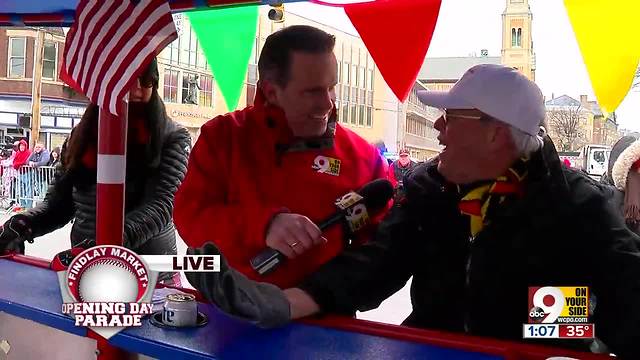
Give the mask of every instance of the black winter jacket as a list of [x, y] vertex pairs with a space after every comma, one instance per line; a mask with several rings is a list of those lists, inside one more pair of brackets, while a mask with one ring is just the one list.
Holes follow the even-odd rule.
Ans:
[[[375, 240], [357, 248], [343, 252], [306, 280], [300, 287], [315, 299], [323, 311], [345, 313], [374, 309], [386, 298], [401, 288], [412, 275], [411, 293], [413, 312], [405, 321], [405, 325], [522, 341], [523, 326], [528, 320], [528, 286], [589, 286], [596, 299], [595, 312], [591, 320], [595, 323], [596, 335], [623, 359], [640, 359], [640, 238], [627, 229], [619, 212], [612, 204], [613, 188], [601, 185], [579, 172], [563, 167], [552, 144], [547, 140], [543, 149], [534, 154], [529, 162], [524, 195], [520, 198], [515, 197], [495, 211], [490, 221], [474, 239], [470, 239], [469, 218], [459, 212], [458, 203], [462, 195], [446, 186], [445, 181], [437, 171], [437, 159], [418, 166], [405, 179], [407, 202], [393, 209], [382, 223]], [[576, 342], [552, 344], [584, 348], [587, 344]]]
[[[176, 236], [172, 219], [174, 195], [185, 175], [191, 140], [188, 131], [168, 119], [157, 126], [163, 127], [158, 131], [161, 137], [158, 143], [157, 160], [143, 163], [131, 161], [131, 148], [128, 153], [125, 202], [124, 245], [139, 254], [176, 254]], [[96, 171], [64, 171], [65, 148], [63, 147], [61, 162], [57, 167], [54, 179], [43, 202], [33, 209], [24, 213], [30, 220], [34, 237], [42, 236], [63, 226], [73, 219], [71, 238], [72, 246], [88, 247], [95, 245], [96, 217]], [[88, 238], [89, 242], [81, 243]]]

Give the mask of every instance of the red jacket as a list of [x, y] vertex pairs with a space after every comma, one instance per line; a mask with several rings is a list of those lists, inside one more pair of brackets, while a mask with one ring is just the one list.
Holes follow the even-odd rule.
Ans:
[[[208, 241], [214, 241], [232, 266], [251, 278], [273, 283], [282, 287], [292, 287], [343, 249], [343, 234], [340, 226], [335, 226], [323, 233], [329, 242], [315, 247], [293, 260], [288, 260], [273, 272], [261, 277], [250, 266], [250, 260], [266, 247], [265, 240], [267, 228], [273, 216], [284, 211], [305, 215], [313, 221], [318, 222], [335, 212], [334, 200], [350, 191], [357, 190], [369, 181], [386, 176], [387, 167], [378, 151], [355, 133], [337, 124], [333, 148], [287, 152], [277, 151], [278, 145], [291, 143], [293, 137], [281, 110], [263, 106], [258, 99], [255, 106], [214, 118], [202, 127], [200, 136], [191, 153], [187, 174], [175, 198], [174, 221], [180, 235], [189, 246], [197, 247]], [[339, 172], [328, 170], [323, 172], [313, 169], [314, 160], [318, 164], [318, 156], [340, 160]]]

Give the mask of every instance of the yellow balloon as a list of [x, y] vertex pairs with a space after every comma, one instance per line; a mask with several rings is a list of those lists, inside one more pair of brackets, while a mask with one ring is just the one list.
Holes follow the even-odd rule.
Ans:
[[563, 0], [597, 99], [604, 113], [612, 113], [624, 99], [631, 87], [640, 58], [640, 29], [637, 16], [640, 12], [640, 0]]

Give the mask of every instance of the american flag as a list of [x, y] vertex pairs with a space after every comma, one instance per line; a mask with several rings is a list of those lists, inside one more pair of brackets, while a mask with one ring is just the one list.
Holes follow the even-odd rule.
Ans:
[[84, 94], [101, 108], [119, 116], [117, 105], [127, 92], [135, 80], [158, 52], [178, 36], [172, 18], [170, 8], [166, 0], [80, 0], [76, 10], [75, 21], [67, 36], [60, 78], [75, 90]]

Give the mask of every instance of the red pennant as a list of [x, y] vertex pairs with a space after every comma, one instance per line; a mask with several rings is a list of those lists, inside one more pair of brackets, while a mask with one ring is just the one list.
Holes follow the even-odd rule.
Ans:
[[345, 12], [358, 32], [368, 50], [371, 54], [383, 77], [391, 89], [400, 101], [406, 100], [415, 82], [428, 50], [436, 24], [442, 0], [376, 0], [378, 1], [350, 4], [344, 4]]

